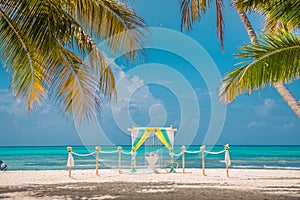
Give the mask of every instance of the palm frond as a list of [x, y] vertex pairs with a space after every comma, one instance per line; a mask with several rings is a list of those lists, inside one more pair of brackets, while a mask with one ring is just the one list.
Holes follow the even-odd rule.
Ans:
[[216, 0], [217, 19], [217, 31], [216, 31], [220, 41], [222, 49], [223, 52], [224, 50], [224, 42], [223, 38], [224, 30], [224, 22], [222, 10], [223, 8], [223, 0]]
[[299, 9], [300, 5], [300, 0], [235, 0], [234, 3], [238, 10], [255, 11], [260, 13], [266, 16], [265, 25], [265, 30], [272, 32], [275, 32], [278, 28], [277, 23], [283, 25], [287, 28], [292, 29], [299, 28], [300, 22], [300, 13]]
[[282, 31], [283, 32], [292, 32], [294, 31], [294, 27], [288, 26], [288, 25], [281, 22], [282, 21], [272, 19], [269, 15], [266, 15], [266, 17], [264, 21], [264, 32], [269, 34], [275, 37], [277, 36], [275, 35], [280, 35]]
[[247, 11], [249, 12], [254, 10], [255, 11], [260, 11], [271, 3], [272, 0], [234, 0], [233, 3], [238, 10], [242, 10]]
[[53, 74], [53, 79], [51, 89], [54, 92], [51, 94], [55, 95], [55, 99], [62, 107], [65, 112], [73, 113], [73, 116], [78, 119], [91, 119], [98, 110], [99, 112], [101, 98], [99, 92], [98, 78], [92, 69], [82, 60], [75, 54], [63, 48], [59, 55], [53, 64], [54, 68], [53, 66], [51, 73]]
[[[188, 31], [192, 29], [192, 24], [200, 20], [201, 14], [203, 14], [206, 12], [210, 5], [212, 0], [181, 0], [180, 4], [181, 20], [181, 31], [184, 31], [185, 29]], [[216, 0], [217, 3], [218, 0]]]
[[[192, 29], [192, 24], [200, 20], [201, 14], [205, 13], [209, 7], [212, 0], [181, 0], [180, 4], [181, 20], [181, 31], [187, 30], [188, 31]], [[222, 48], [223, 51], [224, 49], [224, 42], [223, 38], [224, 30], [223, 7], [223, 0], [215, 0], [217, 16], [216, 19], [216, 33], [218, 38], [219, 38]]]
[[270, 19], [277, 20], [284, 24], [293, 28], [299, 28], [300, 26], [300, 10], [299, 12], [300, 4], [300, 0], [273, 0], [269, 6], [265, 7], [265, 9], [262, 14], [268, 15]]
[[[54, 7], [49, 11], [49, 18], [50, 18], [49, 22], [55, 22], [49, 26], [53, 27], [62, 26], [59, 24], [66, 24], [66, 27], [62, 27], [64, 31], [65, 36], [60, 37], [60, 32], [55, 36], [59, 44], [63, 44], [67, 40], [64, 38], [69, 37], [71, 42], [75, 42], [76, 45], [72, 44], [70, 45], [64, 44], [75, 51], [79, 51], [83, 57], [87, 56], [89, 62], [89, 66], [94, 70], [98, 78], [99, 83], [99, 87], [101, 91], [104, 96], [110, 98], [116, 95], [116, 91], [113, 74], [105, 57], [100, 50], [94, 40], [82, 27], [78, 22], [74, 20], [70, 14], [59, 8], [59, 5], [56, 5], [53, 3], [50, 4]], [[62, 20], [55, 20], [55, 16], [54, 12], [63, 17]], [[110, 40], [116, 39], [114, 35]], [[77, 62], [82, 62], [81, 60]]]
[[64, 5], [67, 11], [86, 31], [86, 32], [91, 34], [91, 36], [96, 36], [96, 38], [105, 40], [108, 46], [112, 52], [121, 51], [131, 52], [127, 55], [131, 58], [134, 58], [136, 54], [136, 49], [143, 49], [141, 48], [143, 41], [147, 39], [147, 33], [144, 28], [145, 28], [146, 24], [142, 18], [138, 17], [134, 11], [130, 9], [124, 4], [117, 1], [111, 0], [88, 0], [76, 1], [76, 2], [64, 0]]
[[[191, 5], [191, 14], [192, 22], [194, 22], [200, 19], [200, 7], [198, 0], [192, 0]], [[205, 5], [201, 5], [202, 11], [205, 11], [206, 9], [206, 1], [203, 1], [201, 2], [200, 1], [200, 5], [201, 3], [204, 2]]]
[[[76, 41], [76, 46], [79, 51], [83, 55], [87, 55], [89, 62], [90, 66], [94, 69], [97, 74], [99, 78], [99, 86], [101, 91], [103, 95], [109, 98], [116, 95], [115, 81], [111, 69], [108, 65], [106, 59], [98, 47], [91, 36], [82, 27], [82, 25], [77, 23], [73, 18], [79, 18], [75, 14], [71, 14], [76, 11], [68, 10], [68, 12], [58, 13], [61, 16], [65, 16], [65, 18], [70, 19], [66, 22], [62, 21], [62, 22], [54, 20], [49, 20], [57, 23], [51, 25], [52, 28], [60, 25], [58, 24], [70, 24], [66, 27], [64, 27], [67, 36], [71, 37], [71, 41]], [[130, 18], [128, 19], [124, 16], [130, 12], [132, 16], [134, 13], [126, 8], [122, 4], [122, 9], [126, 9], [127, 13], [123, 13], [123, 16], [116, 17], [120, 22], [125, 21], [126, 24], [131, 24], [129, 28], [125, 26], [123, 28], [119, 33], [115, 31], [109, 35], [105, 31], [98, 33], [105, 36], [100, 36], [105, 39], [109, 36], [108, 43], [114, 42], [115, 47], [113, 47], [113, 51], [117, 49], [131, 52], [130, 53], [130, 59], [134, 57], [136, 51], [132, 51], [136, 48], [141, 48], [142, 40], [141, 38], [142, 30], [135, 30], [138, 25], [142, 29], [145, 24], [143, 24], [143, 21], [139, 22], [132, 22]], [[101, 10], [103, 16], [104, 9], [102, 11], [96, 1], [92, 1], [84, 5], [78, 4], [82, 11], [80, 14], [84, 17], [88, 17], [83, 19], [83, 27], [87, 26], [98, 27], [94, 24], [101, 24], [105, 17], [86, 16], [91, 11], [99, 14]], [[110, 21], [110, 19], [105, 19], [110, 22], [111, 29], [113, 29], [117, 26], [114, 21]], [[134, 20], [140, 20], [136, 15], [131, 18], [137, 18]], [[55, 16], [53, 11], [49, 12], [53, 14], [49, 17]], [[93, 30], [90, 30], [90, 34], [94, 34]], [[133, 43], [132, 38], [136, 39]], [[54, 8], [58, 8], [57, 4]], [[72, 45], [72, 49], [74, 49], [74, 45]], [[131, 25], [135, 23], [137, 25]]]
[[[24, 0], [0, 1], [0, 27], [1, 57], [12, 76], [11, 88], [14, 94], [24, 100], [29, 110], [33, 109], [41, 100], [52, 94], [54, 101], [60, 104], [63, 110], [73, 114], [78, 118], [91, 117], [95, 111], [99, 111], [102, 97], [111, 98], [116, 93], [114, 76], [105, 57], [97, 46], [95, 41], [108, 40], [107, 45], [112, 52], [123, 51], [130, 51], [129, 58], [134, 58], [136, 53], [132, 50], [141, 48], [144, 38], [145, 22], [135, 14], [133, 10], [116, 1], [106, 0], [83, 0], [79, 1], [53, 0]], [[87, 61], [82, 59], [88, 57]]]
[[242, 52], [235, 55], [246, 60], [239, 64], [243, 64], [243, 66], [233, 70], [226, 75], [223, 80], [224, 82], [221, 86], [219, 92], [220, 100], [229, 103], [233, 101], [235, 97], [243, 93], [251, 94], [252, 92], [272, 83], [281, 82], [288, 83], [297, 79], [300, 77], [300, 36], [293, 34], [289, 34], [285, 33], [276, 38], [275, 38], [270, 35], [263, 35], [259, 44], [249, 44], [240, 48]]
[[12, 78], [11, 87], [14, 95], [23, 99], [24, 103], [28, 110], [33, 109], [36, 105], [40, 103], [45, 96], [47, 92], [47, 87], [45, 87], [48, 82], [48, 78], [46, 72], [43, 65], [41, 64], [42, 60], [34, 51], [31, 45], [31, 38], [26, 37], [22, 31], [20, 25], [16, 23], [17, 19], [15, 17], [19, 10], [15, 10], [11, 5], [8, 5], [0, 7], [0, 16], [1, 14], [0, 23], [1, 28], [0, 41], [1, 45], [0, 48], [0, 52], [2, 52], [2, 56], [6, 65], [7, 69], [11, 72]]
[[[181, 3], [180, 7], [181, 15], [181, 31], [185, 30], [183, 29], [186, 28], [187, 30], [191, 30], [192, 28], [191, 15], [190, 0], [182, 0]], [[193, 14], [195, 17], [196, 15], [200, 16], [199, 10], [198, 8], [198, 12]]]
[[[35, 13], [36, 23], [30, 30], [44, 33], [44, 37], [35, 39], [41, 44], [39, 50], [43, 52], [50, 53], [49, 59], [47, 62], [48, 72], [51, 76], [50, 92], [52, 93], [55, 101], [61, 105], [62, 109], [66, 112], [72, 113], [75, 117], [80, 119], [85, 118], [91, 118], [95, 112], [100, 110], [100, 95], [110, 98], [116, 94], [116, 90], [114, 81], [114, 77], [108, 64], [106, 59], [98, 48], [94, 41], [70, 15], [60, 8], [56, 1], [47, 2], [47, 10], [43, 11], [41, 16]], [[83, 58], [86, 54], [89, 62], [87, 63], [80, 57], [66, 48], [80, 52]], [[38, 23], [43, 23], [45, 16], [47, 20], [46, 27]], [[45, 46], [49, 46], [49, 41], [51, 41], [51, 49], [45, 49]], [[33, 30], [37, 27], [42, 27], [38, 30]], [[39, 5], [40, 9], [44, 5]], [[43, 0], [41, 4], [46, 3]], [[52, 30], [50, 33], [48, 30]]]

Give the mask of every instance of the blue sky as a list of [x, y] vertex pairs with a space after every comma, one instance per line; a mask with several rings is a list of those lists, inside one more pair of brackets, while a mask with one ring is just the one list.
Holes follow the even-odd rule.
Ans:
[[[172, 124], [176, 127], [180, 128], [181, 121], [186, 121], [183, 133], [187, 139], [194, 130], [195, 132], [188, 144], [202, 144], [207, 132], [211, 118], [212, 106], [211, 93], [203, 76], [196, 71], [188, 60], [170, 52], [157, 49], [147, 49], [145, 57], [142, 62], [127, 63], [123, 60], [115, 60], [111, 59], [116, 78], [121, 81], [118, 101], [112, 104], [104, 102], [103, 111], [99, 117], [99, 125], [108, 140], [114, 144], [130, 144], [130, 138], [128, 132], [124, 129], [134, 124], [141, 126], [168, 126]], [[88, 127], [80, 129], [79, 125], [73, 122], [72, 118], [62, 112], [57, 108], [47, 102], [38, 110], [27, 114], [25, 110], [20, 104], [20, 100], [12, 98], [9, 91], [9, 78], [4, 69], [0, 72], [0, 146], [23, 145], [68, 145], [93, 144], [102, 144], [105, 139], [101, 136], [97, 137], [99, 128]], [[254, 92], [252, 95], [242, 95], [226, 108], [225, 123], [220, 136], [216, 142], [221, 145], [226, 143], [240, 145], [244, 144], [255, 145], [259, 144], [280, 145], [291, 144], [295, 145], [300, 144], [299, 132], [300, 128], [300, 120], [290, 109], [278, 94], [274, 88], [267, 87], [258, 92]], [[229, 4], [225, 4], [224, 16], [225, 20], [225, 50], [222, 54], [215, 30], [215, 16], [214, 7], [208, 10], [207, 14], [202, 17], [200, 22], [195, 24], [192, 31], [185, 33], [203, 47], [207, 52], [222, 76], [228, 71], [236, 67], [233, 65], [239, 61], [232, 55], [237, 52], [236, 48], [249, 39], [239, 17]], [[167, 0], [135, 1], [130, 4], [147, 23], [149, 27], [157, 27], [180, 31], [180, 17], [178, 1]], [[183, 78], [180, 84], [187, 84], [186, 91], [170, 89], [171, 83], [176, 77]], [[300, 99], [299, 80], [287, 86], [297, 99]], [[260, 31], [263, 21], [258, 15], [251, 15], [250, 19], [255, 29]], [[152, 81], [146, 77], [155, 76], [155, 66], [162, 67], [163, 71], [156, 76], [164, 75], [167, 77]], [[182, 49], [191, 54], [195, 53], [193, 49], [183, 45]], [[139, 68], [151, 70], [136, 74]], [[184, 138], [178, 137], [176, 143], [184, 143]], [[199, 112], [193, 109], [194, 102], [198, 104]], [[174, 40], [174, 46], [183, 42]], [[181, 100], [185, 103], [184, 108], [179, 104]], [[175, 74], [168, 77], [166, 71]], [[196, 102], [191, 98], [196, 96]], [[199, 59], [203, 58], [199, 53]], [[190, 89], [193, 93], [188, 93]]]

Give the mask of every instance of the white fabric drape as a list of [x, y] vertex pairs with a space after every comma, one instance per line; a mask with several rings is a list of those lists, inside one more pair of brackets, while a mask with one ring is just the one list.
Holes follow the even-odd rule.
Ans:
[[132, 141], [131, 139], [132, 143], [132, 148], [133, 146], [133, 145], [138, 135], [139, 131], [140, 130], [136, 128], [132, 128], [131, 133]]
[[225, 152], [225, 162], [227, 166], [230, 166], [231, 164], [229, 152], [227, 149]]
[[174, 145], [174, 130], [170, 129], [166, 129], [167, 134], [172, 145], [172, 149]]
[[69, 168], [74, 166], [74, 159], [71, 152], [69, 152], [68, 155], [67, 167], [69, 167]]

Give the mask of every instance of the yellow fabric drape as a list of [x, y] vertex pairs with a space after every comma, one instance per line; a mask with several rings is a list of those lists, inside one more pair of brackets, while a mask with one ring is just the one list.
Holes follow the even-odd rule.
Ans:
[[142, 145], [151, 133], [148, 129], [145, 129], [145, 133], [138, 143], [137, 144], [136, 146], [132, 147], [132, 150], [135, 151]]
[[160, 141], [161, 141], [170, 151], [171, 147], [168, 143], [160, 130], [158, 129], [155, 133], [155, 134]]
[[[169, 137], [167, 140], [161, 130], [158, 128], [145, 128], [144, 131], [145, 131], [143, 135], [135, 146], [132, 147], [132, 150], [135, 151], [139, 149], [140, 147], [145, 141], [149, 136], [150, 134], [154, 133], [161, 142], [170, 150], [172, 149], [172, 145], [171, 147], [169, 143]], [[168, 137], [167, 135], [166, 137]]]

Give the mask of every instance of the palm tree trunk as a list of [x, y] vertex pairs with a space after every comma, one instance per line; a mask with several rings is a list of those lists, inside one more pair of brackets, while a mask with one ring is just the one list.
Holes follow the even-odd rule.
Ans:
[[[273, 85], [278, 92], [298, 117], [300, 117], [300, 104], [295, 98], [284, 85], [283, 82], [275, 82], [277, 83], [273, 83]], [[238, 13], [243, 23], [246, 30], [251, 41], [251, 43], [258, 44], [258, 42], [259, 42], [254, 30], [245, 12], [245, 11], [237, 9], [237, 13]]]
[[273, 85], [282, 97], [287, 103], [289, 106], [294, 112], [299, 118], [300, 116], [300, 105], [299, 101], [297, 101], [287, 88], [281, 83], [279, 82], [275, 83], [273, 83]]
[[242, 21], [247, 32], [250, 39], [251, 43], [258, 44], [258, 39], [254, 30], [245, 12], [246, 11], [241, 10], [237, 10], [237, 12], [239, 15]]

